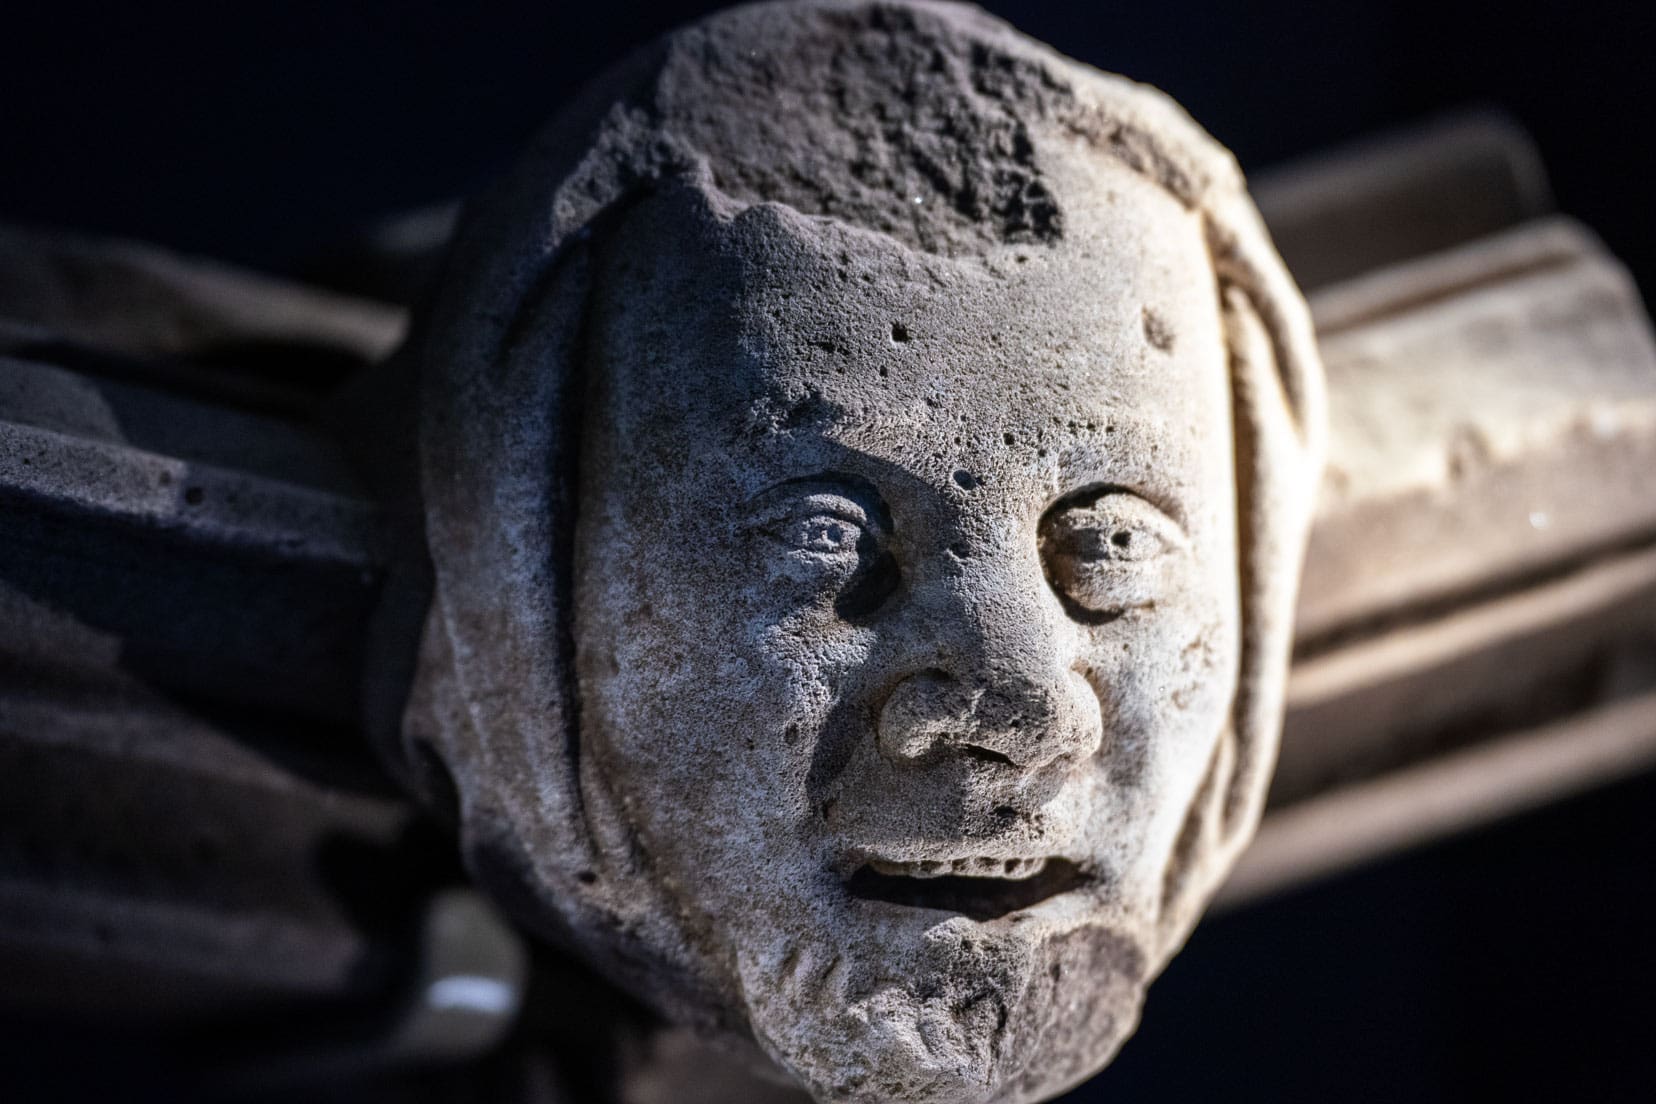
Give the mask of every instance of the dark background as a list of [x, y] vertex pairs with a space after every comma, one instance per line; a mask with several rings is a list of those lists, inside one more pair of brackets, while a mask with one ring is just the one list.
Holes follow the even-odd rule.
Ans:
[[[475, 191], [578, 84], [635, 43], [717, 5], [683, 2], [437, 4], [382, 1], [356, 4], [16, 5], [5, 14], [0, 49], [0, 219], [123, 234], [283, 272], [304, 272], [367, 218]], [[1656, 778], [1648, 776], [1205, 923], [1150, 996], [1145, 1026], [1113, 1066], [1074, 1100], [1387, 1101], [1656, 1100], [1656, 831]], [[1652, 3], [1484, 3], [1456, 0], [1345, 3], [1047, 2], [987, 5], [1072, 56], [1161, 86], [1234, 151], [1248, 171], [1441, 111], [1475, 104], [1505, 108], [1535, 135], [1563, 210], [1586, 221], [1632, 266], [1648, 296], [1656, 287], [1655, 17]]]

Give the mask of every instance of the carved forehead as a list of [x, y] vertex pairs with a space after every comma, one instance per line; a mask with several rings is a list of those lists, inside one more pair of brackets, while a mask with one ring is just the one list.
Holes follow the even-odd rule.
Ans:
[[1056, 246], [1009, 246], [963, 259], [914, 252], [882, 235], [768, 204], [733, 210], [707, 189], [684, 186], [646, 200], [630, 213], [605, 252], [590, 320], [589, 365], [604, 378], [604, 403], [626, 430], [660, 440], [692, 433], [726, 439], [798, 428], [803, 420], [890, 435], [894, 418], [912, 431], [932, 419], [931, 411], [1070, 417], [1113, 411], [1168, 414], [1205, 423], [1223, 414], [1224, 368], [1214, 277], [1197, 217], [1137, 173], [1095, 161], [1082, 202], [1074, 203], [1064, 240]]

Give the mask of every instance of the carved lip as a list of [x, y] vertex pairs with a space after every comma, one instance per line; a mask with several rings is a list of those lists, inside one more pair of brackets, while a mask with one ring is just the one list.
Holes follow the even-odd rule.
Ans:
[[868, 859], [844, 881], [848, 893], [855, 899], [964, 915], [979, 922], [992, 920], [1035, 906], [1051, 898], [1091, 885], [1094, 881], [1076, 862], [1060, 857], [1000, 859], [974, 858], [945, 861], [908, 862]]

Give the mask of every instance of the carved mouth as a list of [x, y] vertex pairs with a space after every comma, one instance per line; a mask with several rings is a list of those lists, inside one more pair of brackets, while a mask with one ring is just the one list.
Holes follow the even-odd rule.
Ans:
[[902, 863], [873, 859], [859, 867], [846, 882], [847, 891], [857, 899], [960, 914], [978, 921], [994, 920], [1087, 885], [1091, 880], [1075, 863], [1063, 858], [994, 860], [973, 858], [946, 862]]

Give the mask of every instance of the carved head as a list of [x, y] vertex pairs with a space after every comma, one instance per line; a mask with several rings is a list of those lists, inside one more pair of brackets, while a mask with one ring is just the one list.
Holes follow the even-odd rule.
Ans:
[[422, 339], [422, 490], [436, 586], [402, 752], [415, 785], [451, 775], [468, 863], [524, 920], [594, 962], [669, 1016], [757, 1046], [823, 1100], [1028, 1101], [1048, 1097], [1100, 1068], [1135, 1024], [1140, 1000], [1253, 830], [1275, 750], [1295, 578], [1316, 474], [1320, 381], [1304, 306], [1268, 243], [1231, 159], [1160, 94], [1062, 59], [974, 10], [928, 4], [798, 3], [742, 8], [677, 33], [614, 72], [561, 120], [469, 220]]

